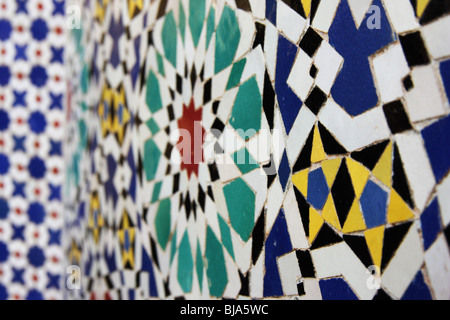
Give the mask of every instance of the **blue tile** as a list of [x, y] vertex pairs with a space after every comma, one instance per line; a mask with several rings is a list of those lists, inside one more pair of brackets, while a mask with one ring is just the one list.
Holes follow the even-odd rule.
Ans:
[[450, 168], [450, 150], [449, 146], [450, 136], [450, 116], [447, 117], [435, 123], [422, 131], [422, 134], [433, 171], [436, 179], [438, 183], [446, 176]]
[[287, 183], [291, 173], [291, 171], [286, 151], [285, 151], [282, 158], [278, 172], [281, 185], [283, 189], [283, 191], [285, 191]]
[[450, 101], [450, 60], [449, 60], [442, 62], [440, 65], [440, 71], [444, 86], [448, 98]]
[[425, 283], [423, 275], [421, 271], [419, 271], [413, 280], [404, 294], [402, 298], [402, 300], [432, 300], [432, 297], [429, 288]]
[[344, 64], [336, 80], [331, 92], [334, 100], [348, 112], [351, 116], [356, 116], [375, 107], [378, 103], [378, 98], [369, 62], [369, 57], [376, 52], [395, 40], [394, 36], [380, 0], [376, 0], [372, 3], [381, 9], [381, 28], [372, 30], [367, 27], [367, 20], [370, 16], [368, 15], [361, 25], [359, 30], [357, 29], [350, 9], [347, 0], [342, 0], [337, 11], [336, 16], [329, 31], [329, 42], [345, 60]]
[[280, 34], [278, 43], [277, 64], [275, 86], [275, 90], [283, 120], [285, 125], [286, 133], [289, 134], [300, 110], [303, 104], [302, 102], [289, 86], [287, 82], [289, 76], [298, 51], [298, 47], [282, 36]]
[[382, 189], [375, 183], [373, 181], [369, 180], [363, 193], [360, 200], [361, 206], [366, 224], [369, 229], [372, 228], [377, 227], [386, 223], [387, 201], [388, 196], [386, 192]]
[[266, 0], [266, 17], [272, 24], [276, 26], [277, 8], [277, 0]]
[[333, 279], [319, 280], [319, 284], [321, 291], [323, 300], [358, 300], [358, 299], [354, 292], [343, 278], [331, 278]]
[[308, 182], [308, 191], [307, 200], [312, 206], [318, 210], [322, 210], [325, 204], [328, 197], [330, 191], [324, 174], [321, 168], [319, 168], [309, 173]]
[[266, 272], [264, 278], [264, 296], [269, 297], [282, 296], [283, 294], [282, 286], [277, 264], [277, 258], [291, 251], [292, 247], [287, 227], [284, 210], [282, 208], [274, 224], [271, 232], [266, 241], [265, 248], [265, 266]]
[[430, 205], [429, 207], [425, 209], [421, 216], [421, 222], [424, 245], [425, 251], [433, 244], [442, 228], [440, 217], [439, 208], [438, 202], [436, 198]]

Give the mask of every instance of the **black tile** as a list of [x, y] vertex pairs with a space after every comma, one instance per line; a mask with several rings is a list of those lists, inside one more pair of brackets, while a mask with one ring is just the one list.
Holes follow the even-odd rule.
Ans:
[[251, 11], [251, 9], [250, 5], [249, 0], [236, 0], [236, 6], [240, 9], [249, 12]]
[[274, 119], [275, 97], [275, 92], [269, 75], [267, 71], [266, 70], [264, 83], [263, 104], [264, 112], [268, 121], [271, 130], [273, 130], [274, 126]]
[[373, 170], [381, 157], [386, 148], [389, 143], [389, 140], [388, 140], [372, 146], [371, 146], [360, 151], [354, 152], [351, 155], [352, 158], [367, 167], [368, 169]]
[[173, 180], [173, 194], [174, 194], [179, 191], [180, 174], [178, 173], [174, 175]]
[[334, 244], [339, 243], [343, 241], [341, 237], [335, 233], [327, 223], [324, 223], [321, 228], [314, 241], [312, 245], [311, 250], [319, 249], [320, 248]]
[[341, 226], [343, 226], [346, 220], [351, 207], [355, 198], [355, 194], [351, 179], [345, 159], [344, 159], [341, 164], [336, 177], [333, 185], [331, 189], [331, 193], [334, 201], [336, 210]]
[[313, 0], [311, 1], [310, 18], [310, 23], [313, 24], [314, 18], [320, 3], [320, 0]]
[[344, 240], [347, 244], [361, 261], [364, 265], [368, 268], [373, 265], [373, 263], [369, 249], [366, 240], [364, 236], [344, 235]]
[[409, 222], [404, 224], [394, 226], [385, 230], [382, 253], [381, 270], [382, 273], [388, 265], [397, 250], [400, 246], [404, 238], [411, 227], [413, 222]]
[[321, 89], [316, 86], [312, 91], [308, 97], [305, 102], [305, 105], [317, 116], [323, 106], [326, 102], [327, 100], [327, 96]]
[[310, 253], [309, 251], [297, 250], [296, 253], [297, 260], [298, 262], [302, 277], [305, 278], [314, 278], [316, 277], [315, 270]]
[[256, 29], [256, 34], [255, 39], [253, 45], [253, 49], [257, 47], [259, 46], [257, 45], [261, 45], [261, 46], [264, 51], [265, 41], [265, 25], [258, 22], [255, 23]]
[[186, 215], [186, 219], [188, 220], [190, 216], [191, 212], [191, 201], [189, 192], [188, 191], [184, 200], [184, 206]]
[[293, 173], [299, 172], [303, 170], [311, 167], [311, 157], [313, 144], [314, 134], [314, 129], [313, 129], [310, 134], [295, 164], [293, 169]]
[[296, 199], [300, 214], [300, 218], [301, 218], [305, 234], [305, 235], [309, 237], [309, 214], [310, 206], [303, 195], [298, 191], [296, 187], [294, 187], [294, 191]]
[[216, 101], [213, 103], [212, 110], [215, 115], [217, 115], [218, 110], [220, 103], [220, 101]]
[[373, 299], [374, 300], [392, 300], [392, 299], [383, 289], [379, 289]]
[[205, 203], [206, 197], [205, 193], [201, 187], [200, 185], [199, 187], [197, 199], [200, 206], [203, 212], [205, 212]]
[[182, 94], [183, 92], [183, 79], [178, 73], [176, 76], [176, 89], [179, 94]]
[[204, 91], [203, 104], [204, 105], [211, 101], [212, 83], [212, 79], [210, 79], [205, 83], [204, 87]]
[[264, 211], [262, 211], [258, 219], [253, 230], [252, 235], [253, 242], [252, 243], [252, 258], [253, 264], [257, 264], [256, 263], [259, 257], [263, 247], [265, 239], [265, 216]]
[[450, 12], [450, 1], [446, 0], [431, 0], [429, 4], [427, 6], [420, 19], [420, 23], [423, 25], [427, 24], [445, 15]]
[[171, 121], [175, 120], [175, 115], [173, 107], [173, 105], [169, 105], [167, 108], [169, 119]]
[[300, 42], [300, 48], [312, 58], [319, 47], [322, 41], [322, 37], [316, 32], [311, 28], [309, 28], [305, 34]]
[[219, 175], [217, 167], [215, 163], [211, 163], [213, 164], [208, 165], [209, 170], [212, 183], [213, 182], [218, 181], [220, 177]]
[[398, 100], [391, 103], [387, 104], [383, 106], [383, 110], [389, 126], [393, 134], [401, 133], [408, 130], [412, 130], [412, 127], [407, 114], [405, 111], [403, 104], [400, 100]]
[[306, 19], [307, 18], [303, 7], [300, 0], [281, 0], [285, 3], [296, 12], [304, 18]]
[[406, 175], [403, 168], [403, 164], [400, 155], [397, 145], [394, 145], [394, 151], [393, 174], [393, 188], [410, 207], [410, 208], [414, 208], [414, 203], [412, 199], [407, 180]]
[[403, 80], [403, 85], [406, 91], [409, 91], [413, 89], [414, 88], [414, 84], [412, 80], [411, 75], [406, 76]]
[[303, 282], [299, 282], [298, 284], [297, 282], [297, 291], [299, 296], [304, 296], [306, 294], [304, 286], [304, 283]]
[[448, 247], [450, 248], [450, 224], [445, 228], [444, 232], [447, 242]]
[[240, 280], [241, 284], [241, 288], [239, 294], [240, 296], [244, 296], [246, 297], [250, 296], [249, 291], [249, 271], [245, 276], [239, 271]]
[[319, 122], [319, 126], [318, 124], [320, 134], [324, 148], [325, 152], [329, 155], [344, 155], [348, 153], [346, 149], [340, 144], [326, 128]]
[[419, 31], [412, 33], [400, 37], [400, 42], [402, 46], [405, 56], [410, 67], [422, 65], [426, 65], [430, 63], [430, 60], [428, 56], [428, 53], [423, 40]]
[[211, 130], [212, 134], [214, 135], [216, 139], [219, 139], [224, 130], [225, 126], [221, 120], [217, 118], [216, 119], [213, 124], [211, 128], [215, 130]]
[[310, 76], [314, 79], [317, 77], [318, 70], [316, 66], [313, 64], [310, 69], [310, 73], [309, 71]]

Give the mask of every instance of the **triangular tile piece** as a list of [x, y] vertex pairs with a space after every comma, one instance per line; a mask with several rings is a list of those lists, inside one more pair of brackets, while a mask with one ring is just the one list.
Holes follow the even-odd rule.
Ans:
[[380, 143], [370, 147], [364, 149], [360, 151], [354, 152], [351, 155], [352, 158], [361, 163], [368, 168], [368, 169], [373, 170], [376, 165], [381, 157], [387, 146], [389, 142], [390, 141], [386, 141], [381, 143]]
[[314, 129], [313, 148], [312, 146], [311, 162], [314, 163], [320, 162], [326, 159], [326, 157], [319, 130], [317, 126]]
[[414, 204], [412, 200], [406, 176], [403, 168], [403, 164], [400, 155], [397, 145], [394, 145], [394, 152], [393, 175], [393, 188], [411, 208], [414, 208]]
[[380, 267], [381, 263], [383, 248], [383, 243], [385, 227], [381, 226], [373, 229], [367, 230], [364, 233], [366, 239], [367, 245], [371, 254], [373, 263], [377, 266]]
[[307, 18], [310, 14], [311, 10], [311, 0], [301, 0], [305, 14], [305, 15]]
[[343, 155], [347, 154], [347, 152], [343, 146], [338, 142], [337, 141], [329, 131], [319, 122], [318, 126], [322, 141], [325, 152], [329, 155]]
[[393, 162], [392, 143], [390, 143], [387, 147], [380, 159], [378, 163], [372, 172], [373, 175], [377, 178], [385, 185], [388, 187], [392, 187], [392, 168]]
[[383, 289], [379, 289], [373, 299], [374, 300], [392, 300], [392, 299]]
[[331, 225], [340, 231], [342, 230], [336, 211], [333, 199], [330, 193], [323, 209], [322, 212], [322, 218], [326, 221]]
[[324, 223], [323, 219], [320, 215], [315, 209], [311, 207], [309, 211], [309, 237], [310, 243], [311, 245], [314, 241], [317, 235], [321, 229]]
[[253, 264], [256, 264], [261, 252], [264, 245], [265, 239], [265, 216], [264, 212], [262, 212], [259, 217], [252, 232], [252, 237], [253, 241], [252, 248], [252, 258]]
[[322, 227], [316, 237], [310, 250], [314, 250], [322, 247], [331, 245], [337, 243], [341, 242], [344, 240], [337, 234], [336, 234], [328, 224], [324, 223]]
[[322, 165], [322, 169], [328, 184], [331, 189], [341, 164], [342, 159], [338, 158], [336, 159], [328, 160], [323, 162]]
[[363, 191], [367, 183], [370, 173], [364, 166], [357, 162], [349, 158], [348, 157], [347, 162], [347, 163], [350, 175], [351, 176], [356, 198], [360, 198]]
[[366, 240], [364, 236], [360, 236], [344, 235], [344, 240], [347, 244], [361, 261], [367, 268], [374, 264], [373, 263], [369, 249]]
[[364, 230], [367, 228], [359, 205], [359, 201], [355, 200], [351, 208], [346, 221], [343, 228], [343, 232], [346, 233], [350, 233]]
[[425, 10], [428, 5], [430, 1], [431, 0], [416, 0], [416, 12], [418, 17], [420, 18], [425, 11]]
[[308, 180], [309, 170], [307, 169], [304, 170], [299, 172], [293, 175], [292, 179], [293, 183], [296, 187], [303, 195], [306, 199], [307, 195], [308, 185]]
[[312, 26], [315, 16], [315, 15], [317, 11], [320, 4], [320, 0], [312, 0], [311, 3], [311, 7], [310, 18], [311, 24]]
[[399, 225], [386, 229], [384, 237], [383, 251], [382, 256], [381, 268], [381, 272], [383, 272], [391, 260], [395, 253], [399, 247], [405, 236], [412, 226], [412, 221], [404, 224]]
[[360, 26], [364, 19], [369, 8], [372, 3], [373, 0], [348, 0], [348, 3], [357, 27], [359, 29]]
[[310, 221], [309, 223], [310, 211], [309, 213], [310, 206], [307, 202], [305, 197], [295, 188], [294, 187], [294, 191], [297, 203], [299, 209], [300, 215], [305, 233], [306, 236], [309, 236], [309, 229]]
[[355, 198], [355, 193], [352, 184], [351, 179], [345, 159], [341, 164], [332, 188], [331, 187], [331, 191], [335, 205], [336, 211], [338, 216], [342, 226], [347, 218], [347, 217]]
[[391, 190], [389, 204], [387, 214], [387, 219], [390, 224], [394, 224], [405, 221], [410, 220], [414, 218], [414, 214], [412, 210], [408, 206], [398, 194], [395, 190]]
[[420, 23], [423, 25], [427, 24], [432, 21], [444, 16], [445, 15], [449, 12], [450, 12], [450, 6], [448, 1], [438, 0], [429, 0], [428, 4], [425, 8], [420, 18]]
[[314, 130], [311, 130], [311, 132], [306, 142], [295, 165], [294, 166], [293, 171], [294, 173], [311, 167], [311, 157], [313, 142], [314, 134]]

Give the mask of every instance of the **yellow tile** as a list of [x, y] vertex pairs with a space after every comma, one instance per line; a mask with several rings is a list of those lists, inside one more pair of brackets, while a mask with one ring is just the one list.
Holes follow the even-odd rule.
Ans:
[[417, 16], [420, 17], [421, 17], [424, 12], [430, 1], [431, 0], [417, 0]]
[[330, 189], [332, 187], [338, 171], [340, 167], [342, 159], [341, 158], [337, 158], [337, 159], [328, 160], [323, 162], [322, 165], [322, 169], [324, 173], [324, 174]]
[[323, 218], [320, 215], [316, 210], [311, 207], [310, 209], [309, 224], [309, 238], [310, 244], [312, 244], [317, 235], [321, 228], [324, 222]]
[[393, 160], [392, 147], [392, 143], [390, 143], [387, 147], [376, 166], [372, 172], [373, 175], [377, 178], [385, 185], [389, 187], [393, 186], [392, 185], [392, 164]]
[[335, 207], [333, 199], [331, 193], [328, 197], [328, 198], [322, 211], [322, 218], [334, 227], [340, 231], [342, 230], [337, 213]]
[[378, 266], [380, 269], [381, 265], [382, 254], [385, 226], [381, 226], [376, 228], [365, 231], [364, 233], [367, 245], [371, 254], [374, 265]]
[[347, 164], [352, 181], [357, 200], [358, 199], [360, 198], [368, 180], [370, 174], [369, 170], [364, 167], [363, 165], [357, 162], [350, 158], [347, 158]]
[[346, 221], [344, 225], [343, 232], [346, 233], [350, 233], [364, 230], [367, 228], [364, 220], [363, 215], [360, 209], [359, 202], [358, 200], [355, 200], [350, 210]]
[[397, 223], [413, 219], [414, 218], [414, 214], [407, 204], [403, 200], [394, 189], [391, 190], [390, 199], [387, 215], [388, 222], [391, 224]]
[[307, 195], [308, 179], [309, 171], [310, 170], [306, 169], [302, 171], [293, 175], [292, 179], [293, 183], [297, 188], [303, 195], [306, 199]]
[[311, 0], [301, 0], [305, 13], [305, 14], [307, 18], [310, 14], [311, 8]]
[[311, 157], [311, 161], [314, 163], [320, 162], [326, 159], [326, 155], [324, 149], [320, 134], [318, 127], [316, 125], [314, 132], [313, 145]]

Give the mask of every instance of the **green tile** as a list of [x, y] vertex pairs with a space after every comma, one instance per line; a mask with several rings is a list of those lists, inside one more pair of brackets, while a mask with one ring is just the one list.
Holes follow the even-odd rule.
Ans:
[[232, 241], [231, 236], [230, 229], [228, 225], [219, 214], [218, 217], [220, 230], [221, 232], [222, 242], [224, 246], [227, 250], [232, 258], [234, 259], [234, 253]]
[[205, 19], [205, 0], [196, 0], [194, 1], [189, 1], [189, 23], [193, 40], [195, 47], [197, 47], [203, 27]]
[[179, 28], [180, 32], [183, 42], [185, 41], [186, 20], [185, 12], [183, 6], [181, 2], [180, 1], [179, 12]]
[[165, 199], [160, 202], [156, 216], [154, 221], [155, 225], [156, 234], [158, 242], [163, 250], [166, 249], [170, 234], [171, 222], [171, 204], [170, 199]]
[[157, 52], [157, 56], [158, 72], [163, 76], [165, 76], [165, 70], [163, 60], [163, 58], [159, 52]]
[[152, 134], [154, 135], [159, 132], [160, 129], [156, 122], [152, 117], [148, 122], [147, 120], [147, 125]]
[[233, 160], [236, 164], [239, 169], [242, 173], [243, 174], [245, 174], [259, 168], [259, 166], [256, 161], [251, 155], [248, 151], [247, 148], [243, 148], [232, 155]]
[[143, 165], [146, 175], [147, 181], [149, 181], [154, 180], [159, 163], [161, 154], [161, 152], [153, 140], [154, 139], [150, 139], [145, 143], [144, 150], [144, 154]]
[[221, 71], [230, 65], [233, 61], [240, 41], [241, 35], [237, 18], [235, 12], [229, 6], [225, 6], [216, 32], [215, 64], [215, 74]]
[[246, 59], [242, 59], [234, 64], [232, 69], [230, 75], [226, 90], [233, 88], [239, 84], [241, 80], [242, 74], [246, 64]]
[[248, 241], [252, 232], [254, 226], [255, 210], [255, 194], [245, 182], [240, 178], [239, 178], [227, 185], [223, 189], [229, 214], [232, 228], [239, 234], [243, 241]]
[[204, 265], [202, 253], [200, 247], [199, 241], [197, 241], [196, 261], [196, 268], [197, 276], [199, 283], [200, 290], [202, 290], [203, 279], [203, 275]]
[[177, 57], [177, 29], [173, 14], [171, 11], [168, 15], [167, 13], [161, 35], [164, 49], [166, 58], [171, 62], [174, 67], [176, 67]]
[[[236, 130], [238, 130], [242, 138], [247, 139], [252, 137], [260, 130], [261, 126], [262, 104], [261, 96], [257, 82], [255, 77], [252, 78], [240, 86], [235, 102], [231, 116], [230, 123]], [[253, 132], [250, 131], [246, 133], [248, 130], [252, 130]]]
[[162, 182], [159, 182], [155, 184], [153, 192], [152, 197], [151, 203], [154, 203], [158, 201], [162, 185]]
[[211, 8], [207, 19], [207, 23], [206, 42], [206, 48], [208, 48], [214, 31], [215, 31], [215, 11], [214, 7], [211, 6]]
[[162, 108], [162, 103], [160, 89], [159, 82], [154, 72], [150, 71], [147, 82], [146, 98], [146, 102], [149, 108], [152, 113], [156, 112]]
[[82, 93], [85, 94], [88, 92], [90, 81], [89, 73], [90, 75], [90, 73], [88, 65], [85, 64], [82, 70], [81, 74], [81, 78], [80, 85]]
[[187, 230], [184, 235], [180, 244], [178, 258], [178, 273], [177, 275], [179, 284], [184, 292], [187, 293], [191, 292], [192, 288], [193, 276], [193, 268], [194, 268], [192, 255]]
[[171, 244], [170, 260], [170, 264], [172, 264], [173, 260], [174, 257], [176, 252], [177, 246], [177, 231], [175, 228], [175, 230], [172, 237]]
[[220, 298], [222, 296], [228, 281], [227, 273], [223, 251], [223, 248], [214, 233], [208, 225], [207, 231], [206, 242], [206, 251], [205, 253], [208, 283], [210, 294], [212, 296]]

